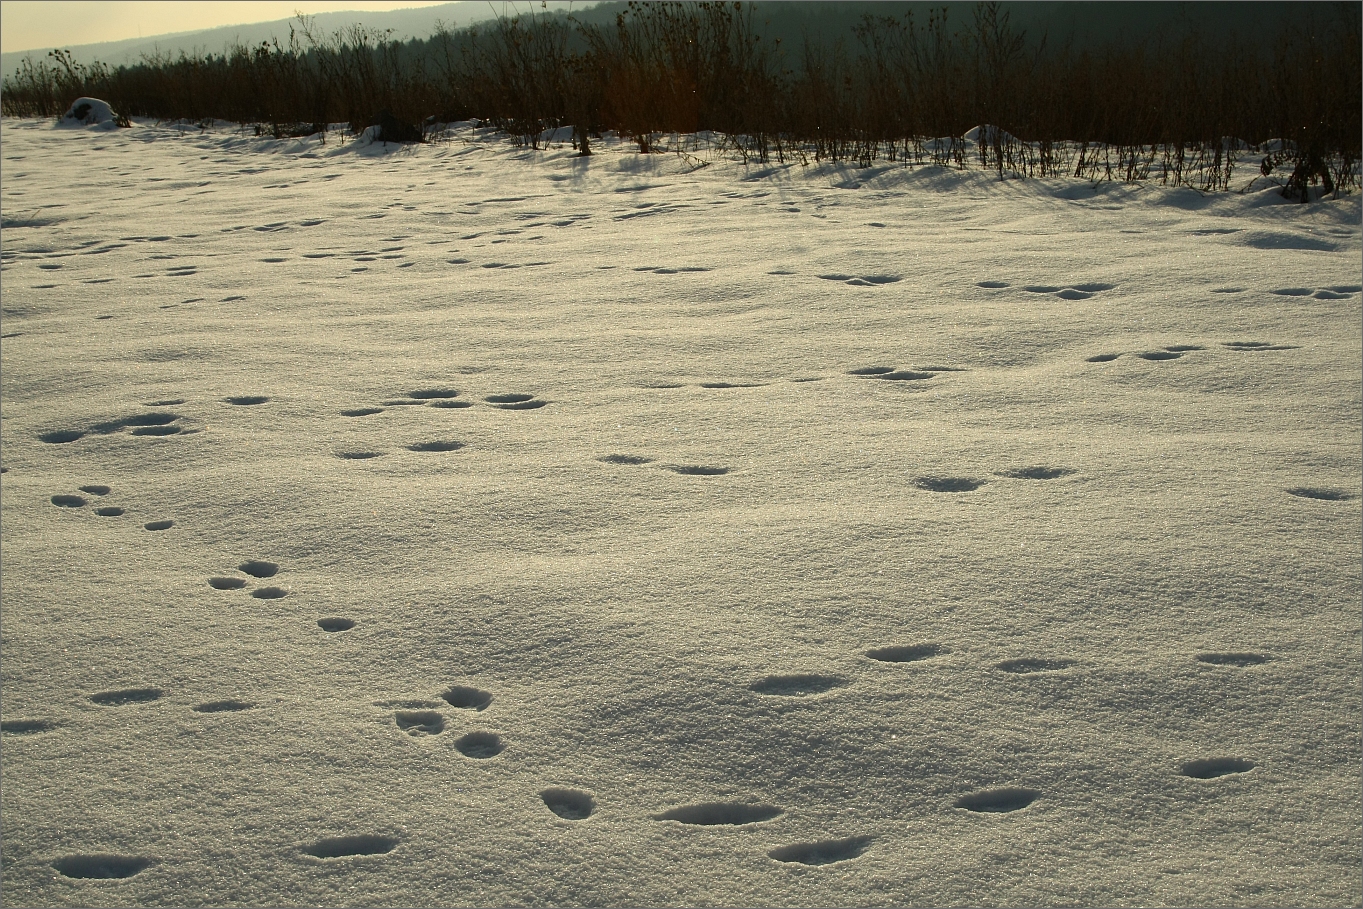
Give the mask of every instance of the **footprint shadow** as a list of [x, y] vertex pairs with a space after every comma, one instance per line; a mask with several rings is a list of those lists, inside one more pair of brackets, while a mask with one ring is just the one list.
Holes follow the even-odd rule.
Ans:
[[866, 657], [881, 662], [900, 663], [915, 662], [930, 659], [948, 652], [945, 648], [937, 644], [928, 643], [915, 645], [895, 645], [871, 649], [865, 652]]
[[89, 696], [90, 701], [101, 706], [114, 707], [140, 703], [149, 703], [160, 699], [164, 694], [161, 688], [143, 688], [116, 690], [100, 692]]
[[191, 708], [195, 712], [206, 713], [236, 712], [253, 709], [253, 704], [235, 699], [228, 699], [199, 704]]
[[472, 710], [478, 712], [485, 710], [491, 704], [493, 697], [491, 693], [482, 690], [471, 686], [455, 685], [446, 690], [441, 696], [447, 703], [456, 708]]
[[386, 854], [392, 852], [399, 844], [399, 840], [394, 837], [363, 834], [322, 838], [307, 846], [303, 847], [301, 851], [308, 855], [321, 859], [334, 859], [355, 856]]
[[17, 719], [0, 721], [0, 734], [9, 735], [35, 735], [51, 731], [57, 728], [57, 724], [47, 720], [27, 720]]
[[955, 808], [974, 812], [995, 813], [1008, 813], [1026, 808], [1042, 794], [1039, 790], [1021, 787], [1004, 787], [976, 792], [959, 797], [954, 803]]
[[1000, 476], [1016, 479], [1041, 480], [1050, 480], [1073, 474], [1075, 470], [1069, 468], [1042, 466], [1031, 466], [999, 472]]
[[595, 811], [595, 802], [592, 794], [579, 790], [556, 787], [541, 790], [540, 796], [546, 807], [558, 817], [572, 821], [582, 821], [590, 817]]
[[142, 856], [97, 853], [66, 856], [52, 862], [52, 867], [62, 876], [75, 879], [123, 879], [135, 876], [153, 864], [152, 859]]
[[819, 866], [852, 860], [862, 855], [875, 839], [869, 836], [854, 836], [841, 839], [834, 839], [788, 845], [771, 850], [768, 854], [770, 858], [783, 863], [795, 863], [812, 866]]
[[1076, 660], [1064, 659], [1017, 658], [1006, 660], [996, 664], [995, 668], [1004, 672], [1015, 674], [1032, 674], [1061, 671], [1076, 665]]
[[723, 475], [729, 473], [729, 468], [725, 467], [697, 465], [677, 465], [675, 466], [667, 466], [666, 469], [683, 476], [691, 476], [706, 477]]
[[915, 479], [915, 486], [923, 490], [942, 493], [959, 493], [973, 491], [984, 485], [985, 481], [968, 477], [955, 477], [926, 476]]
[[1250, 761], [1238, 758], [1220, 757], [1219, 758], [1201, 759], [1186, 762], [1181, 765], [1180, 770], [1181, 775], [1197, 779], [1213, 779], [1230, 775], [1246, 773], [1254, 769], [1256, 765]]
[[464, 735], [454, 742], [454, 747], [464, 756], [474, 759], [489, 759], [503, 752], [507, 746], [498, 734], [486, 731], [474, 731]]
[[1344, 490], [1321, 487], [1296, 487], [1285, 490], [1290, 495], [1300, 498], [1305, 498], [1326, 501], [1345, 501], [1357, 498], [1355, 494]]
[[739, 826], [764, 822], [782, 815], [784, 810], [774, 805], [719, 802], [709, 802], [681, 806], [653, 815], [653, 820], [674, 821], [687, 825], [706, 826]]
[[1244, 668], [1269, 662], [1272, 658], [1266, 654], [1251, 652], [1207, 652], [1198, 654], [1193, 658], [1199, 662], [1211, 665], [1226, 666], [1233, 666], [1239, 668]]
[[783, 697], [802, 697], [820, 694], [848, 685], [848, 680], [836, 676], [816, 674], [790, 674], [786, 675], [770, 675], [749, 685], [750, 690], [763, 695]]
[[445, 727], [444, 718], [439, 712], [432, 710], [400, 710], [395, 712], [394, 717], [397, 727], [412, 736], [431, 736], [438, 735], [443, 732]]

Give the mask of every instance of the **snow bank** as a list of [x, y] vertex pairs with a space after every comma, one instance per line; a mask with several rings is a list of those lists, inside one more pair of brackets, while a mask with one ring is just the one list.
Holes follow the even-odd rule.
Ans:
[[80, 126], [95, 127], [108, 130], [119, 128], [121, 118], [106, 101], [88, 97], [82, 97], [76, 99], [55, 125], [68, 128]]
[[964, 133], [962, 138], [968, 142], [987, 144], [993, 144], [997, 142], [1008, 143], [1020, 141], [1014, 135], [994, 125], [985, 124], [973, 128]]

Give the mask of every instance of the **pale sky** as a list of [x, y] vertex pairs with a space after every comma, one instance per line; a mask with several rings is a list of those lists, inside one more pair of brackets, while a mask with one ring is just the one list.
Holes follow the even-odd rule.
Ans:
[[177, 0], [82, 2], [46, 2], [40, 0], [3, 0], [0, 4], [0, 52], [73, 46], [291, 18], [298, 12], [310, 14], [348, 10], [383, 11], [439, 5], [450, 0], [398, 0], [394, 2], [367, 2], [363, 0], [324, 2], [257, 0], [250, 2], [184, 2]]

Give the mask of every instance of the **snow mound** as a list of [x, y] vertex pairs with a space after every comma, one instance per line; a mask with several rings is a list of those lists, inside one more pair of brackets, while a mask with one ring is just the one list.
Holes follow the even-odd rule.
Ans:
[[81, 97], [76, 99], [57, 123], [58, 127], [94, 126], [103, 129], [117, 129], [122, 119], [107, 102], [96, 98]]
[[983, 144], [993, 144], [997, 141], [1001, 143], [1012, 143], [1020, 141], [1010, 133], [996, 126], [985, 124], [973, 128], [966, 132], [962, 137], [965, 141]]

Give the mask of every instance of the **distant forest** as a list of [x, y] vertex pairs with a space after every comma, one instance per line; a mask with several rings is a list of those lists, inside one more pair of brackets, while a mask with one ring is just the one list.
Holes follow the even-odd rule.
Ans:
[[[612, 130], [647, 152], [675, 146], [677, 136], [711, 130], [743, 157], [754, 160], [927, 161], [964, 166], [959, 138], [976, 125], [991, 124], [973, 162], [1008, 174], [1138, 180], [1157, 170], [1165, 181], [1221, 190], [1229, 186], [1233, 139], [1262, 149], [1265, 171], [1289, 164], [1295, 192], [1317, 183], [1330, 191], [1356, 189], [1363, 131], [1362, 5], [1356, 3], [1022, 4], [612, 2], [571, 14], [531, 12], [404, 42], [358, 26], [323, 35], [301, 17], [290, 39], [211, 54], [150, 57], [132, 66], [81, 65], [59, 50], [4, 77], [0, 106], [4, 116], [59, 116], [77, 96], [102, 97], [124, 116], [193, 121], [225, 120], [254, 126], [259, 134], [298, 137], [344, 122], [354, 131], [380, 123], [388, 139], [421, 141], [429, 124], [478, 118], [533, 146], [547, 131], [571, 125], [574, 146], [590, 155], [592, 139]], [[1139, 27], [1153, 6], [1164, 8], [1153, 27]], [[1069, 17], [1063, 35], [1038, 27]], [[1221, 18], [1243, 16], [1243, 28]]]

